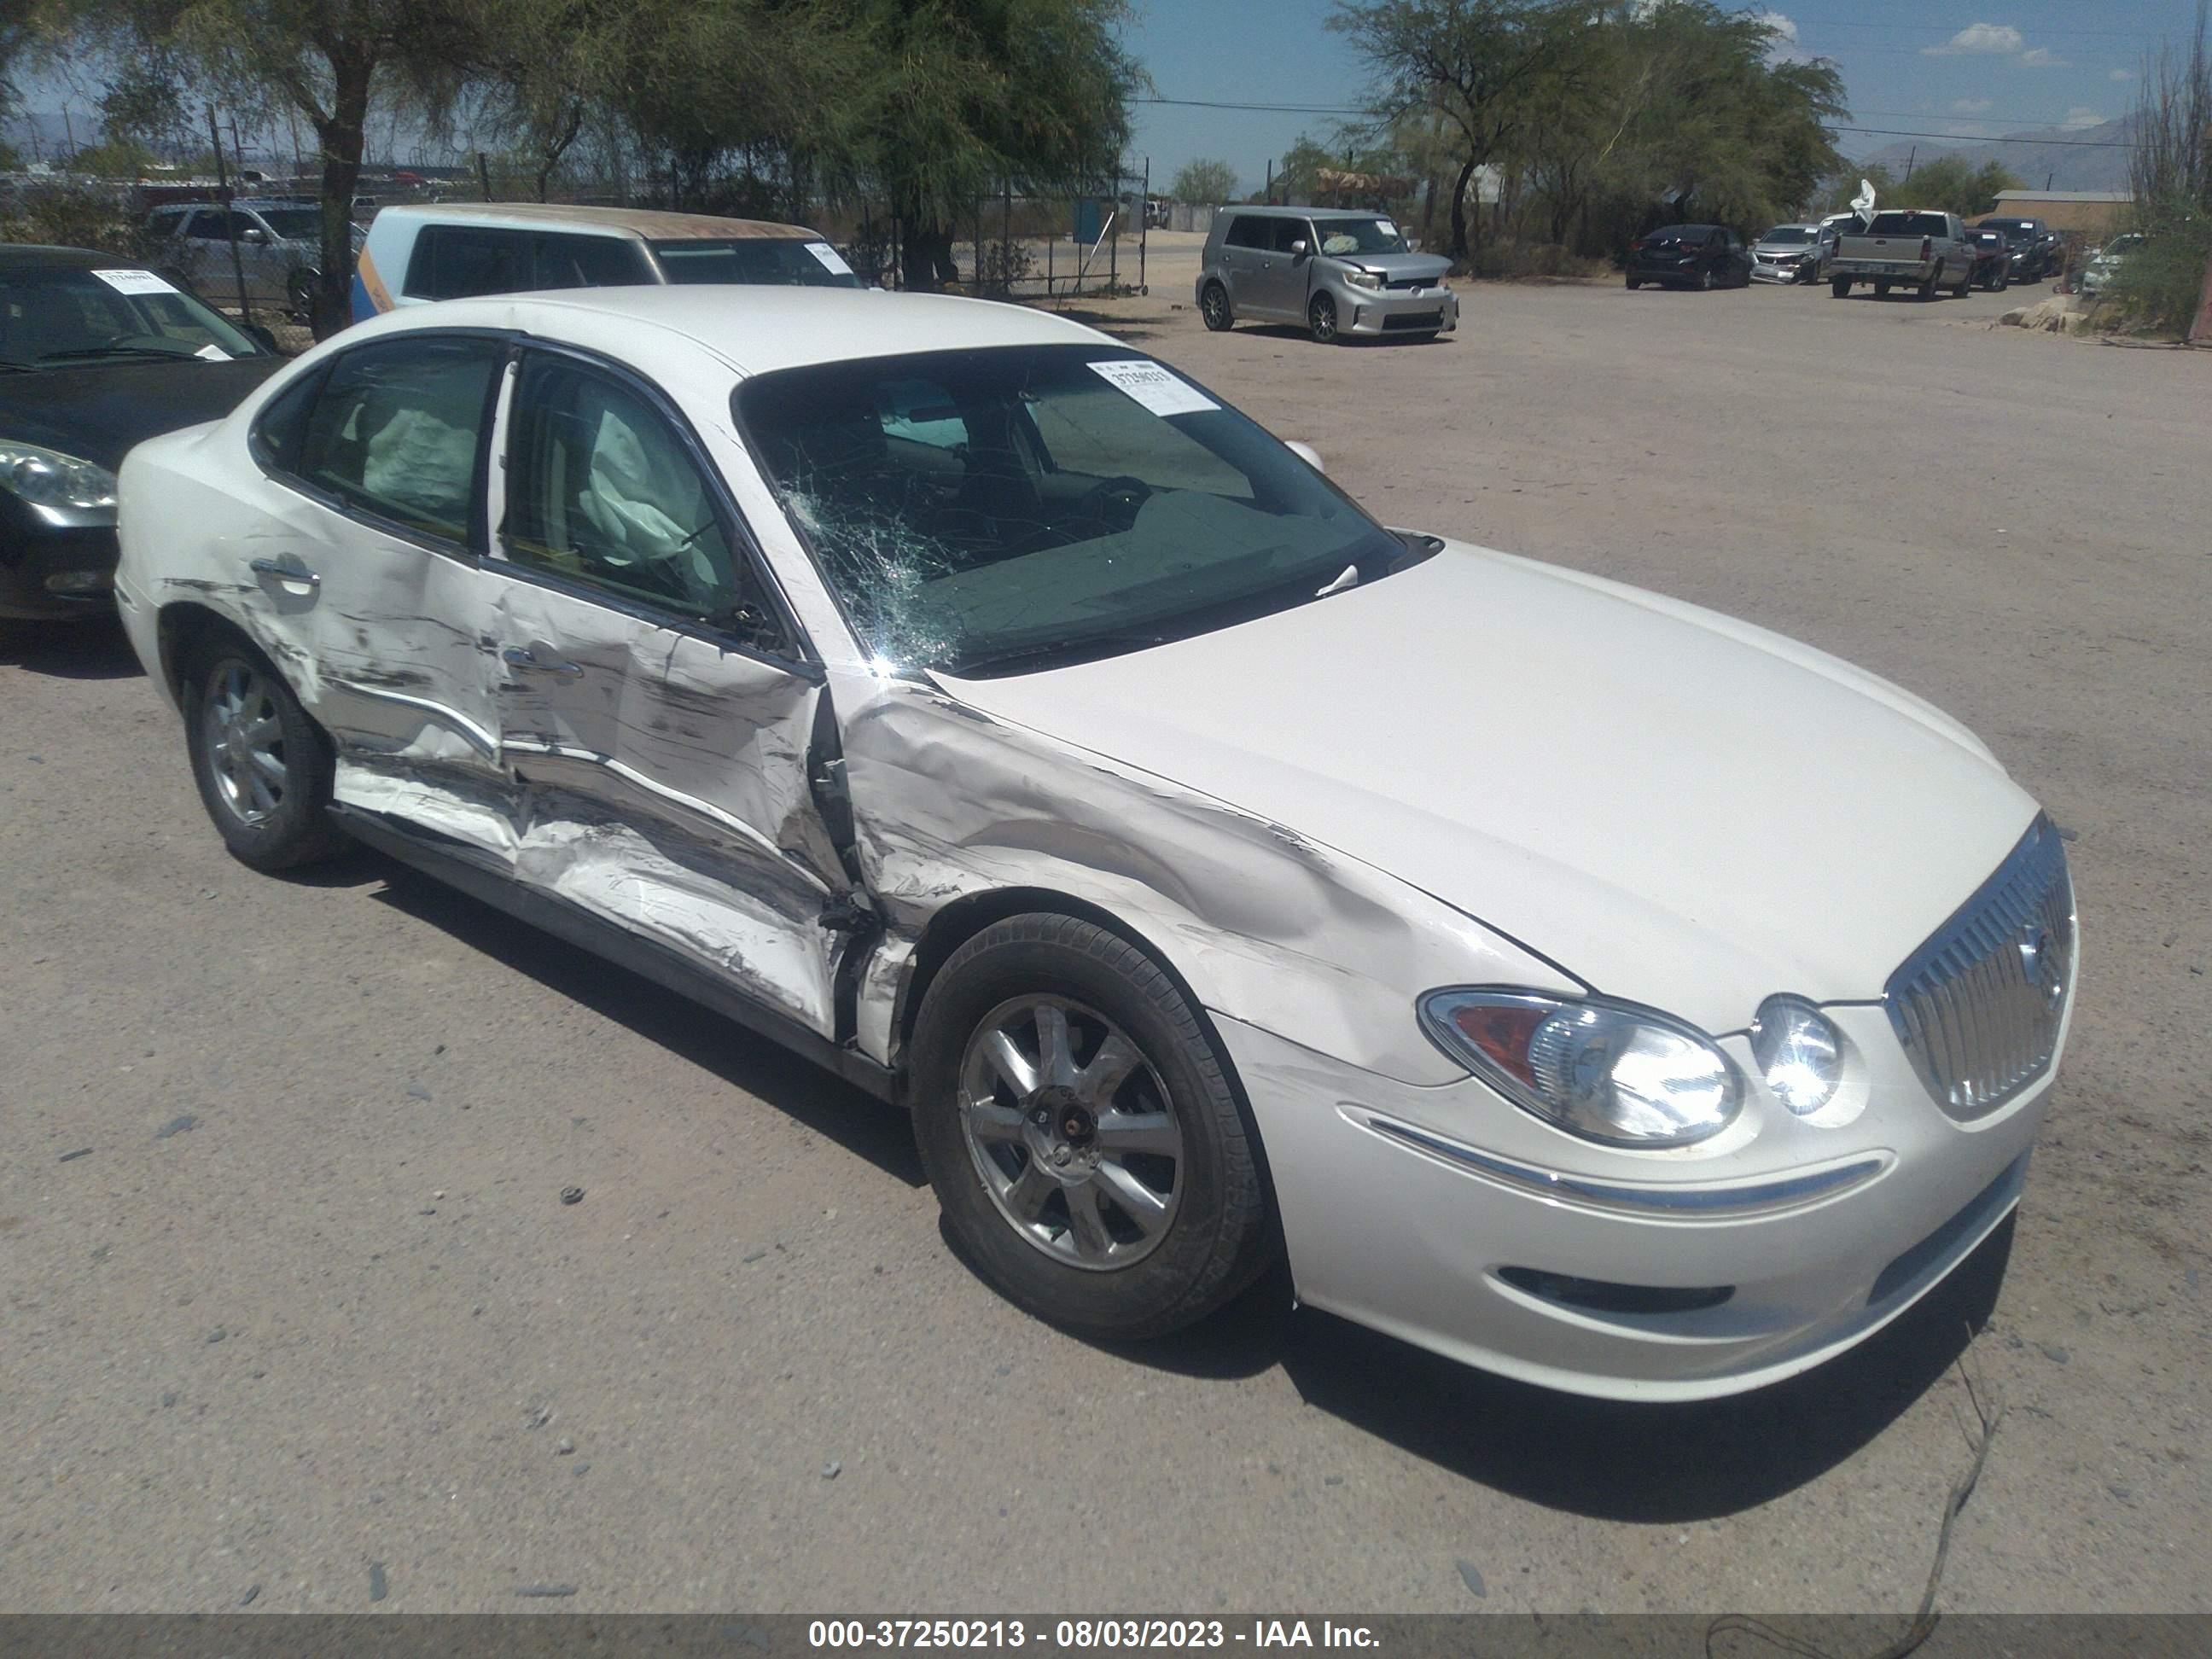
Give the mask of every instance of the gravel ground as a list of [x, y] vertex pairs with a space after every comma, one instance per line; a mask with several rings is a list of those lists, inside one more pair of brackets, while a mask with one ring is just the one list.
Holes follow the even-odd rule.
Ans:
[[1959, 1349], [2008, 1408], [1984, 1477], [1953, 1538], [1941, 1604], [1954, 1610], [2210, 1610], [2205, 1081], [2212, 1071], [2212, 847], [2209, 356], [2106, 348], [1987, 327], [2019, 295], [1920, 305], [1796, 289], [1680, 295], [1583, 285], [1473, 288], [1459, 337], [1435, 344], [1320, 349], [1286, 331], [1203, 332], [1179, 283], [1103, 319], [1327, 459], [1383, 517], [1595, 569], [1741, 614], [1862, 661], [1966, 719], [2073, 833], [2085, 982], [2069, 1066], [2016, 1226], [1886, 1336], [1826, 1370], [1760, 1395], [1696, 1408], [1599, 1406], [1502, 1383], [1264, 1296], [1193, 1337], [1141, 1351], [1090, 1347], [1026, 1321], [951, 1257], [901, 1120], [659, 991], [366, 854], [303, 881], [258, 878], [223, 857], [188, 785], [178, 733], [112, 630], [15, 633], [0, 655], [0, 905], [6, 1062], [0, 1086], [0, 1601], [9, 1610], [227, 1610], [258, 1585], [256, 1609], [511, 1610], [528, 1586], [574, 1586], [563, 1610], [1910, 1610], [1922, 1592], [1946, 1491], [1968, 1462]]

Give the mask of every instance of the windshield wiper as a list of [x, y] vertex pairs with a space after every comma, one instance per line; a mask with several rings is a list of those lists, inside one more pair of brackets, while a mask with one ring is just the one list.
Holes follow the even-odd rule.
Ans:
[[189, 360], [194, 354], [147, 347], [108, 345], [40, 354], [37, 361], [42, 362], [79, 361], [112, 356], [126, 356], [167, 361]]
[[957, 658], [945, 667], [946, 672], [964, 677], [979, 669], [997, 667], [1014, 662], [1036, 663], [1037, 659], [1083, 653], [1113, 654], [1120, 651], [1141, 649], [1169, 642], [1178, 635], [1155, 632], [1110, 632], [1071, 635], [974, 657]]

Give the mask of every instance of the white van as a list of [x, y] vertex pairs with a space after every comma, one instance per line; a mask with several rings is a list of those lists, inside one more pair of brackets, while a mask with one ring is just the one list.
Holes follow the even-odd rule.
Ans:
[[708, 283], [861, 287], [863, 283], [826, 239], [812, 229], [787, 224], [651, 210], [526, 204], [443, 204], [386, 207], [377, 214], [359, 256], [352, 292], [352, 319], [357, 322], [402, 306], [488, 295], [581, 287]]

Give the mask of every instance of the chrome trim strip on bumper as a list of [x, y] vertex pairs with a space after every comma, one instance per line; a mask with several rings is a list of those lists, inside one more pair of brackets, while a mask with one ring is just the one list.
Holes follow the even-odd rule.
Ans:
[[1730, 1187], [1676, 1185], [1636, 1186], [1562, 1174], [1484, 1152], [1432, 1133], [1344, 1103], [1339, 1110], [1348, 1121], [1398, 1143], [1537, 1195], [1621, 1213], [1689, 1219], [1734, 1218], [1794, 1208], [1837, 1194], [1881, 1174], [1893, 1161], [1887, 1154], [1870, 1154], [1809, 1173]]

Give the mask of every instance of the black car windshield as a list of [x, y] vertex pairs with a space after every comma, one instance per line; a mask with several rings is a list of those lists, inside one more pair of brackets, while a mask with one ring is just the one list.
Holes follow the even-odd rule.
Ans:
[[1652, 232], [1646, 240], [1651, 244], [1663, 246], [1681, 243], [1703, 243], [1711, 236], [1716, 228], [1711, 226], [1686, 224], [1668, 227]]
[[152, 272], [118, 263], [112, 267], [0, 264], [0, 362], [26, 368], [115, 358], [223, 359], [265, 355], [264, 349], [199, 301]]
[[1805, 227], [1791, 225], [1778, 227], [1769, 231], [1761, 240], [1765, 244], [1776, 246], [1804, 244], [1814, 240], [1814, 234]]
[[650, 246], [663, 271], [672, 283], [825, 286], [848, 288], [863, 287], [860, 278], [827, 242], [784, 238], [734, 238], [724, 240], [658, 240]]
[[1152, 361], [1113, 345], [1068, 344], [937, 352], [786, 369], [747, 380], [732, 397], [737, 417], [786, 508], [872, 654], [894, 666], [931, 665], [957, 673], [1011, 672], [1142, 647], [1303, 603], [1355, 566], [1363, 580], [1388, 574], [1407, 548], [1258, 425]]
[[1393, 221], [1383, 217], [1364, 217], [1354, 219], [1321, 219], [1315, 222], [1314, 228], [1320, 240], [1320, 252], [1326, 257], [1338, 257], [1356, 254], [1391, 254], [1408, 252], [1407, 242]]

